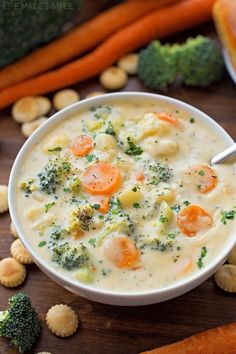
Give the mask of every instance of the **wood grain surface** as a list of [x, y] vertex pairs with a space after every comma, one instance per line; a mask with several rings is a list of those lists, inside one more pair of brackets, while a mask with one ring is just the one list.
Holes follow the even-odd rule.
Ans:
[[[31, 353], [46, 351], [57, 354], [132, 354], [176, 341], [193, 334], [213, 327], [236, 321], [236, 295], [225, 293], [216, 287], [212, 278], [208, 280], [196, 289], [178, 298], [164, 303], [141, 307], [129, 307], [125, 308], [105, 305], [94, 303], [68, 292], [53, 282], [34, 265], [27, 266], [28, 274], [27, 279], [23, 285], [16, 289], [9, 289], [0, 287], [0, 309], [7, 307], [7, 298], [21, 290], [29, 295], [41, 318], [43, 327], [41, 336]], [[195, 106], [211, 116], [225, 128], [233, 138], [236, 138], [236, 88], [226, 73], [222, 82], [207, 89], [190, 89], [177, 84], [169, 91], [168, 95], [182, 100]], [[12, 164], [18, 152], [24, 141], [20, 131], [20, 126], [10, 118], [10, 109], [0, 113], [0, 184], [7, 183]], [[72, 306], [78, 313], [80, 321], [80, 327], [77, 333], [69, 339], [59, 339], [49, 332], [45, 323], [45, 316], [49, 308], [56, 303], [65, 303]], [[0, 258], [8, 257], [9, 253], [9, 248], [13, 238], [9, 233], [10, 216], [6, 213], [0, 216]], [[82, 98], [89, 92], [100, 89], [97, 78], [76, 87]], [[207, 25], [170, 40], [176, 40], [199, 33], [215, 36], [213, 25]], [[131, 78], [123, 91], [148, 91], [142, 85], [137, 78]], [[86, 18], [102, 9], [100, 2], [91, 0], [87, 6]], [[11, 354], [16, 353], [5, 340], [0, 339], [0, 354]]]

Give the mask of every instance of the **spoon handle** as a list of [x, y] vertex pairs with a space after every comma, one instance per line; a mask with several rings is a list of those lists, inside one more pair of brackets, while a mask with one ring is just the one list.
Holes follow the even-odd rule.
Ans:
[[225, 150], [214, 157], [213, 157], [211, 161], [211, 165], [217, 164], [222, 162], [227, 159], [235, 155], [236, 155], [236, 143], [234, 143], [234, 144]]

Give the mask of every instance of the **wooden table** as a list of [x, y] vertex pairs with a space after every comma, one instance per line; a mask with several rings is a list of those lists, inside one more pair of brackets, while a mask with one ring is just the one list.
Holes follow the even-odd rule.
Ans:
[[[216, 287], [212, 278], [208, 280], [196, 289], [176, 299], [164, 303], [141, 307], [117, 307], [94, 303], [68, 292], [53, 282], [38, 269], [35, 265], [27, 266], [28, 274], [26, 282], [17, 289], [9, 289], [0, 287], [0, 308], [5, 308], [9, 297], [19, 290], [26, 292], [32, 299], [33, 304], [39, 312], [43, 327], [42, 333], [32, 352], [48, 351], [54, 354], [134, 354], [142, 351], [173, 342], [203, 330], [230, 322], [236, 321], [236, 295], [227, 294]], [[226, 73], [222, 82], [207, 89], [191, 89], [177, 85], [168, 92], [169, 96], [180, 99], [193, 105], [210, 115], [226, 129], [236, 139], [236, 89]], [[10, 117], [9, 110], [1, 113], [0, 122], [0, 183], [7, 183], [12, 163], [24, 141], [20, 128]], [[56, 303], [65, 303], [70, 305], [78, 312], [80, 320], [80, 329], [75, 335], [68, 339], [60, 339], [51, 334], [45, 324], [45, 316], [49, 308]], [[8, 257], [9, 253], [9, 248], [13, 238], [9, 233], [10, 216], [6, 213], [0, 216], [0, 258]], [[76, 87], [83, 98], [87, 93], [101, 88], [95, 78]], [[131, 78], [123, 91], [147, 91], [142, 85], [137, 78]], [[0, 339], [0, 354], [11, 354], [16, 353], [5, 340]], [[213, 25], [206, 25], [185, 35], [200, 33], [214, 35]], [[90, 15], [100, 9], [95, 0], [90, 2], [89, 10], [86, 15]]]

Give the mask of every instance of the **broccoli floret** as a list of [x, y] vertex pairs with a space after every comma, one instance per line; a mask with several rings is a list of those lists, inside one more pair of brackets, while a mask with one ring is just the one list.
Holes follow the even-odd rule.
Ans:
[[118, 200], [113, 199], [110, 204], [110, 209], [108, 213], [105, 218], [105, 222], [106, 221], [108, 225], [107, 227], [106, 234], [115, 231], [129, 235], [134, 231], [134, 224], [129, 215], [123, 211], [121, 204]]
[[208, 86], [213, 83], [220, 80], [223, 74], [224, 70], [224, 63], [221, 54], [220, 50], [214, 40], [206, 37], [200, 36], [195, 37], [197, 38], [189, 38], [186, 42], [182, 47], [181, 52], [179, 59], [179, 71], [182, 77], [185, 84], [190, 86], [203, 87]]
[[20, 185], [20, 189], [25, 192], [25, 195], [28, 196], [31, 194], [33, 194], [31, 193], [37, 189], [37, 188], [34, 182], [36, 181], [33, 179], [30, 180], [26, 181], [21, 183]]
[[139, 61], [138, 74], [140, 78], [144, 83], [148, 87], [162, 91], [165, 91], [168, 87], [171, 84], [175, 81], [178, 71], [178, 61], [180, 49], [180, 45], [176, 45], [170, 46], [169, 44], [165, 45], [161, 45], [160, 41], [153, 41], [148, 47], [140, 52]]
[[172, 176], [172, 171], [170, 167], [166, 163], [154, 162], [146, 160], [145, 162], [144, 160], [144, 165], [145, 169], [149, 170], [151, 174], [151, 178], [149, 184], [155, 185], [159, 184], [160, 181], [165, 182], [167, 182]]
[[64, 243], [59, 245], [58, 245], [52, 249], [53, 254], [52, 255], [52, 261], [57, 263], [62, 267], [68, 270], [70, 270], [78, 268], [82, 268], [83, 266], [87, 266], [90, 258], [86, 247], [81, 244], [80, 246], [72, 246], [67, 242]]
[[68, 231], [68, 232], [72, 233], [76, 233], [82, 230], [85, 231], [89, 231], [91, 227], [94, 223], [93, 221], [93, 217], [94, 211], [91, 205], [88, 204], [80, 206], [76, 209], [71, 211], [70, 220]]
[[26, 294], [22, 293], [18, 293], [18, 294], [10, 298], [8, 302], [10, 306], [8, 310], [0, 312], [0, 336], [10, 339], [10, 343], [18, 349], [20, 353], [22, 353], [31, 348], [40, 332], [41, 328], [40, 322], [37, 314], [31, 304], [30, 298]]
[[71, 164], [66, 160], [59, 157], [50, 160], [49, 161], [44, 167], [41, 173], [38, 174], [39, 179], [40, 189], [43, 193], [50, 194], [55, 193], [58, 186], [64, 179], [71, 169]]
[[48, 42], [62, 33], [65, 24], [69, 22], [78, 15], [79, 9], [81, 4], [81, 0], [39, 0], [13, 0], [15, 1], [2, 0], [0, 8], [0, 54], [0, 67], [4, 66], [20, 58], [41, 44]]

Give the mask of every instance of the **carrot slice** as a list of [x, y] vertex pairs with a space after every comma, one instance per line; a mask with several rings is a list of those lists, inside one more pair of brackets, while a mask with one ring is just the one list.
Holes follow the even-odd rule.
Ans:
[[217, 183], [217, 177], [213, 169], [208, 166], [204, 165], [195, 165], [190, 167], [188, 171], [186, 173], [189, 177], [190, 175], [191, 180], [198, 191], [198, 192], [202, 193], [206, 193], [212, 190], [216, 187]]
[[89, 193], [94, 194], [100, 194], [104, 195], [111, 194], [118, 189], [121, 183], [121, 175], [118, 169], [112, 165], [108, 163], [104, 162], [99, 162], [87, 168], [82, 175], [81, 179], [83, 186]]
[[137, 173], [135, 176], [136, 180], [141, 182], [144, 181], [145, 178], [144, 173]]
[[92, 197], [91, 202], [98, 205], [99, 207], [98, 206], [97, 210], [103, 213], [107, 213], [109, 209], [110, 197], [109, 195], [97, 195]]
[[137, 262], [139, 258], [139, 252], [135, 245], [134, 241], [127, 236], [123, 235], [119, 235], [114, 237], [107, 240], [104, 247], [104, 254], [107, 259], [117, 267], [120, 268], [133, 268]]
[[236, 322], [208, 330], [194, 335], [185, 339], [172, 344], [167, 345], [153, 350], [140, 353], [141, 354], [199, 354], [207, 353], [208, 354], [234, 354], [236, 346]]
[[202, 231], [206, 231], [211, 228], [212, 224], [212, 219], [211, 217], [204, 209], [197, 205], [190, 205], [178, 213], [177, 219], [177, 223], [181, 231], [188, 236], [196, 236], [198, 232]]
[[165, 112], [160, 112], [156, 113], [156, 116], [160, 119], [172, 124], [178, 126], [180, 125], [180, 121], [176, 118], [170, 114], [169, 114]]
[[71, 151], [75, 156], [82, 157], [88, 154], [93, 148], [94, 144], [93, 145], [93, 140], [90, 136], [86, 135], [81, 135], [77, 137], [71, 145], [70, 148]]

